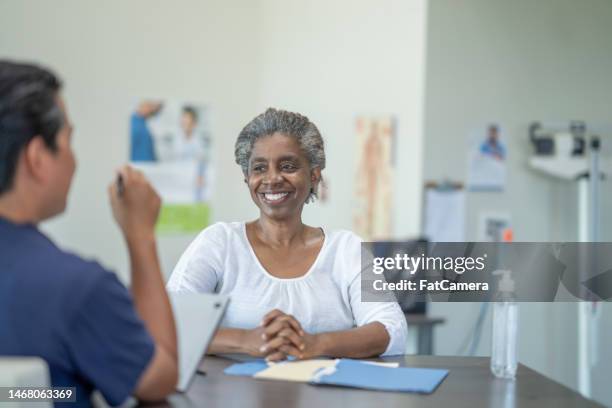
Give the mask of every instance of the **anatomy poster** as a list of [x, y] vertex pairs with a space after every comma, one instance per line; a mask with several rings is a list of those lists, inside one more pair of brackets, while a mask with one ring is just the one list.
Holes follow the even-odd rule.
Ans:
[[357, 117], [356, 126], [356, 140], [357, 144], [356, 155], [356, 178], [354, 224], [354, 231], [366, 240], [387, 239], [392, 235], [392, 227], [393, 198], [392, 193], [394, 170], [395, 122], [392, 116], [374, 117]]

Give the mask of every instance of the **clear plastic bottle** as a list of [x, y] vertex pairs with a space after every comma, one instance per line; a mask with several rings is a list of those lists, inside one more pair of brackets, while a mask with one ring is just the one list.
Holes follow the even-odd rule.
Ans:
[[514, 281], [512, 280], [511, 271], [507, 270], [500, 270], [493, 273], [501, 276], [498, 286], [498, 291], [493, 308], [493, 323], [491, 364], [491, 371], [496, 377], [510, 379], [515, 378], [517, 367], [517, 340], [518, 318], [518, 305], [516, 301], [514, 290]]

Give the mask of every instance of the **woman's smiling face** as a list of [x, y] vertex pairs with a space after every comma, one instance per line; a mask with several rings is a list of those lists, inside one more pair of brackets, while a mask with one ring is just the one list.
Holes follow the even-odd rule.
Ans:
[[275, 134], [258, 139], [254, 144], [249, 162], [247, 181], [252, 199], [259, 208], [262, 214], [274, 219], [285, 219], [294, 216], [300, 216], [303, 206], [312, 189], [320, 178], [320, 168], [311, 169], [307, 158], [296, 139], [279, 133]]

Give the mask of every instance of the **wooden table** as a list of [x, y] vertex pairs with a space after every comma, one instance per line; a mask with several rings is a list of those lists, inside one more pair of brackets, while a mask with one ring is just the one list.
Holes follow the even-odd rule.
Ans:
[[398, 361], [403, 366], [442, 368], [450, 369], [449, 374], [435, 392], [429, 395], [389, 392], [378, 392], [327, 386], [316, 386], [307, 384], [229, 376], [223, 375], [223, 369], [235, 362], [223, 358], [207, 357], [202, 367], [207, 375], [197, 375], [187, 394], [172, 396], [167, 404], [157, 406], [224, 408], [240, 407], [277, 408], [304, 407], [344, 407], [348, 408], [371, 407], [385, 408], [402, 407], [449, 407], [456, 408], [493, 407], [498, 408], [521, 407], [552, 407], [556, 408], [575, 407], [596, 407], [600, 406], [566, 387], [546, 377], [523, 365], [519, 365], [516, 381], [508, 381], [495, 378], [489, 372], [489, 358], [481, 357], [400, 356], [381, 359], [387, 361]]

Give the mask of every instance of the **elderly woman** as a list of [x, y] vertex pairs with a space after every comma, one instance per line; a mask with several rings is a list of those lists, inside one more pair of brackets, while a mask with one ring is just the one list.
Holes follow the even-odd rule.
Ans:
[[221, 329], [216, 333], [209, 353], [242, 353], [278, 360], [291, 356], [305, 358], [320, 356], [361, 358], [404, 353], [407, 332], [405, 319], [397, 303], [375, 303], [361, 302], [360, 261], [361, 240], [350, 231], [330, 231], [305, 225], [301, 218], [304, 205], [314, 200], [325, 164], [324, 144], [317, 127], [304, 116], [282, 110], [268, 109], [245, 126], [238, 137], [235, 147], [235, 159], [242, 169], [252, 200], [261, 212], [259, 218], [250, 222], [217, 223], [207, 228], [192, 242], [179, 261], [168, 283], [169, 291], [218, 293], [231, 295], [231, 301]]

